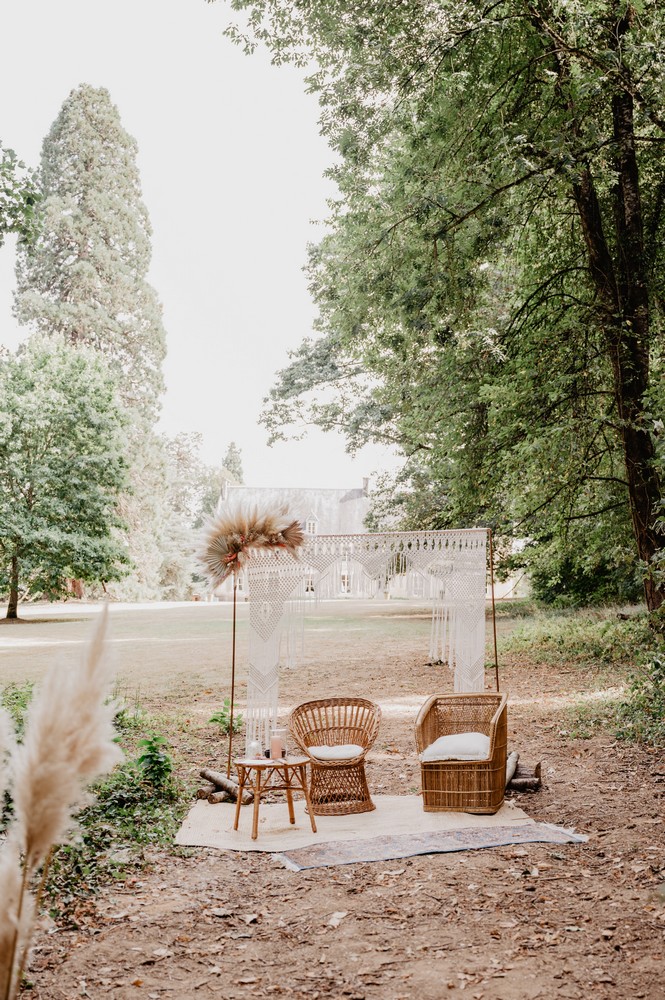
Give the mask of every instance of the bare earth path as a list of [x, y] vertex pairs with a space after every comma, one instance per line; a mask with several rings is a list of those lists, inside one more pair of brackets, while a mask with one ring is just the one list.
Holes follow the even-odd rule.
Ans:
[[[626, 746], [605, 736], [585, 741], [567, 736], [566, 704], [617, 682], [615, 678], [583, 674], [563, 662], [558, 670], [502, 660], [502, 688], [509, 692], [509, 742], [527, 762], [543, 761], [544, 788], [515, 799], [535, 819], [572, 827], [589, 835], [588, 844], [557, 847], [535, 844], [292, 873], [262, 854], [154, 851], [144, 876], [104, 890], [73, 931], [47, 925], [37, 939], [30, 972], [35, 1000], [72, 1000], [77, 997], [158, 998], [383, 998], [387, 1000], [465, 996], [479, 1000], [521, 1000], [525, 998], [665, 998], [665, 763], [662, 754]], [[341, 693], [363, 694], [384, 706], [382, 727], [367, 773], [375, 792], [417, 795], [419, 773], [413, 738], [414, 712], [428, 694], [452, 687], [447, 671], [426, 665], [428, 624], [425, 609], [398, 604], [323, 605], [308, 626], [308, 665], [296, 675], [285, 671], [281, 691], [284, 713], [301, 699]], [[179, 719], [172, 736], [191, 776], [202, 763], [220, 764], [224, 751], [206, 720], [228, 690], [228, 607], [196, 606], [113, 611], [114, 653], [127, 690], [140, 689], [142, 702], [153, 711], [170, 712]], [[63, 613], [58, 620], [0, 630], [0, 665], [3, 682], [39, 675], [56, 652], [68, 656], [89, 630], [87, 610]]]

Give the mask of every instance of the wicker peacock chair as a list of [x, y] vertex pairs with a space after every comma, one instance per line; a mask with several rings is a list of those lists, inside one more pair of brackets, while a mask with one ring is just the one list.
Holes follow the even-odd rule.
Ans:
[[343, 815], [373, 811], [375, 807], [370, 795], [365, 774], [365, 757], [377, 738], [381, 714], [379, 706], [367, 699], [337, 697], [307, 702], [296, 707], [289, 718], [289, 731], [295, 743], [311, 760], [311, 777], [310, 794], [313, 811], [316, 815]]

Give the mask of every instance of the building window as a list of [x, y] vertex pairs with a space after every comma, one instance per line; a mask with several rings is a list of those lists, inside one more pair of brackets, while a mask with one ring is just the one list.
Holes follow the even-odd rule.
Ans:
[[314, 517], [309, 517], [306, 522], [305, 529], [305, 534], [313, 535], [317, 533], [317, 519]]

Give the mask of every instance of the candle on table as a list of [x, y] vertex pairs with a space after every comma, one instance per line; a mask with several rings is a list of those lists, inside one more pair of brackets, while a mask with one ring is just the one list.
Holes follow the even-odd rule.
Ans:
[[270, 741], [270, 755], [272, 759], [280, 759], [282, 756], [282, 742], [281, 738], [278, 734], [272, 733]]

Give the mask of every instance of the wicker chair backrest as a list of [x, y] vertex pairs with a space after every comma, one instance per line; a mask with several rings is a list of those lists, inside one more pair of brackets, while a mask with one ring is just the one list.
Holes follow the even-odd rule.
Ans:
[[374, 742], [378, 733], [381, 711], [379, 706], [364, 699], [352, 699], [334, 698], [307, 702], [294, 709], [289, 720], [289, 729], [299, 746], [304, 749], [310, 746], [356, 744], [366, 749], [370, 748]]

